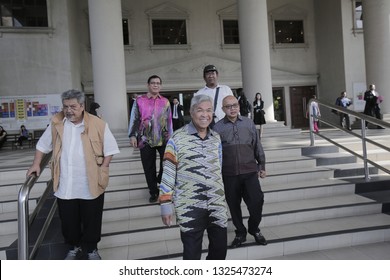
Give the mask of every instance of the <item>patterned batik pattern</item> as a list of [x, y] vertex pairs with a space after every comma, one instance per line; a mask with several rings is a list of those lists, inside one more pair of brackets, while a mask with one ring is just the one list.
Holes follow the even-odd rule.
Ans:
[[138, 138], [138, 147], [143, 148], [146, 143], [151, 147], [156, 147], [165, 145], [173, 132], [171, 109], [169, 100], [159, 95], [155, 98], [149, 97], [145, 94], [137, 98], [136, 102], [134, 104], [131, 114], [129, 129], [129, 137], [134, 136]]
[[162, 181], [160, 187], [160, 191], [161, 197], [171, 199], [174, 204], [178, 223], [182, 232], [204, 229], [211, 225], [215, 225], [223, 228], [227, 227], [227, 209], [221, 172], [222, 160], [222, 150], [221, 141], [219, 135], [214, 132], [209, 132], [206, 138], [202, 139], [195, 133], [191, 133], [194, 129], [192, 123], [176, 131], [168, 142], [165, 150]]

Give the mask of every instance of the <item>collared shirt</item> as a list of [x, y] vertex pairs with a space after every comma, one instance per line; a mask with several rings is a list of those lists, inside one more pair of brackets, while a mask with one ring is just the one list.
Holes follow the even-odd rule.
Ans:
[[[81, 136], [85, 129], [84, 121], [81, 123], [75, 125], [64, 117], [64, 129], [60, 162], [60, 178], [58, 190], [55, 192], [55, 196], [62, 199], [94, 199], [89, 190], [85, 159]], [[104, 157], [119, 153], [119, 149], [116, 141], [106, 123], [104, 134]], [[52, 151], [52, 133], [51, 124], [50, 124], [38, 141], [36, 149], [46, 154]]]
[[203, 229], [211, 224], [224, 228], [227, 227], [227, 209], [221, 172], [222, 148], [219, 135], [210, 129], [204, 139], [200, 138], [192, 122], [191, 123], [177, 130], [167, 144], [164, 156], [162, 181], [160, 187], [160, 198], [162, 203], [174, 201], [177, 219], [182, 232]]
[[340, 99], [340, 106], [344, 108], [346, 108], [351, 105], [351, 100], [349, 98], [345, 97], [344, 97]]
[[[225, 114], [222, 109], [223, 99], [227, 96], [233, 96], [232, 90], [228, 86], [224, 85], [219, 85], [215, 88], [209, 88], [206, 86], [195, 93], [194, 96], [202, 94], [209, 96], [214, 100], [215, 98], [216, 93], [216, 89], [219, 88], [218, 98], [215, 111], [214, 113], [216, 117], [214, 122], [216, 122], [221, 119], [225, 116]], [[213, 104], [213, 109], [214, 107], [214, 102]]]
[[145, 94], [137, 98], [136, 102], [134, 102], [128, 131], [128, 137], [137, 137], [138, 141], [138, 148], [143, 148], [146, 142], [150, 147], [156, 147], [165, 145], [173, 132], [172, 122], [171, 107], [168, 99], [159, 95], [155, 98], [149, 97]]
[[20, 131], [20, 135], [26, 137], [27, 139], [29, 135], [29, 131], [26, 129]]
[[220, 134], [223, 150], [223, 164], [222, 171], [224, 176], [233, 176], [241, 174], [245, 174], [265, 170], [265, 154], [257, 133], [255, 125], [251, 119], [242, 116], [238, 116], [236, 121], [233, 123], [226, 117], [221, 120], [214, 125], [213, 129]]
[[313, 116], [316, 117], [320, 116], [320, 111], [318, 103], [315, 101], [314, 100], [311, 104]]

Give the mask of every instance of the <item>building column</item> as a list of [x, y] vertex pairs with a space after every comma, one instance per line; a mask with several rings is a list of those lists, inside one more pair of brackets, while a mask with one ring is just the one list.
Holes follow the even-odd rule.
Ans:
[[126, 131], [128, 126], [127, 113], [126, 81], [125, 72], [125, 65], [122, 26], [121, 0], [113, 0], [109, 1], [103, 0], [88, 0], [89, 12], [89, 18], [93, 73], [93, 88], [95, 99], [101, 106], [99, 110], [102, 112], [102, 117], [109, 125], [110, 129], [114, 132]]
[[240, 39], [241, 66], [242, 70], [242, 78], [243, 88], [248, 100], [253, 101], [256, 93], [261, 92], [264, 103], [265, 117], [267, 121], [275, 121], [274, 116], [272, 88], [272, 83], [270, 59], [270, 50], [268, 25], [267, 0], [238, 0], [239, 35]]
[[390, 57], [389, 53], [390, 47], [390, 0], [378, 0], [374, 1], [370, 0], [363, 0], [363, 10], [364, 20], [363, 22], [364, 36], [366, 74], [366, 81], [367, 85], [372, 84], [376, 84], [376, 89], [380, 95], [384, 96], [384, 100], [380, 106], [381, 108], [381, 112], [385, 114], [390, 114], [390, 81], [389, 77], [390, 69]]

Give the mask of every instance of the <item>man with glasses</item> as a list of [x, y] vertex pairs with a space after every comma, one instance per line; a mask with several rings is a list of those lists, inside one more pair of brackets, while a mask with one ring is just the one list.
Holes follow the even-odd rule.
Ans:
[[213, 65], [208, 65], [204, 67], [203, 73], [203, 77], [206, 83], [205, 87], [202, 88], [195, 93], [194, 96], [202, 94], [209, 96], [213, 99], [213, 104], [214, 114], [212, 122], [209, 127], [212, 128], [216, 122], [224, 117], [226, 115], [222, 109], [222, 100], [227, 96], [234, 96], [229, 86], [223, 85], [218, 84], [218, 78], [219, 76], [217, 68]]
[[63, 112], [58, 113], [52, 118], [51, 123], [40, 138], [36, 146], [36, 151], [33, 163], [27, 172], [28, 177], [35, 172], [39, 176], [41, 172], [40, 165], [44, 155], [52, 151], [51, 168], [53, 179], [54, 196], [56, 196], [63, 234], [65, 241], [69, 246], [69, 250], [65, 259], [70, 260], [82, 259], [97, 260], [101, 259], [97, 249], [97, 244], [101, 238], [102, 217], [104, 200], [104, 193], [109, 181], [109, 164], [113, 155], [119, 153], [118, 145], [106, 122], [84, 110], [85, 94], [77, 90], [70, 90], [62, 93]]
[[[241, 246], [246, 240], [247, 232], [254, 236], [256, 243], [262, 245], [267, 245], [267, 241], [260, 231], [259, 227], [262, 217], [262, 212], [264, 200], [264, 196], [259, 182], [259, 178], [266, 178], [265, 163], [265, 155], [257, 133], [256, 127], [252, 120], [246, 117], [239, 115], [240, 109], [238, 101], [234, 96], [228, 96], [223, 99], [223, 104], [222, 108], [226, 115], [224, 118], [216, 123], [213, 129], [221, 135], [223, 159], [222, 164], [222, 172], [227, 203], [229, 207], [236, 235], [231, 245], [231, 249]], [[248, 227], [248, 231], [243, 222], [241, 207], [242, 198], [246, 204], [249, 212]]]
[[[130, 120], [128, 135], [130, 139], [130, 145], [140, 149], [141, 159], [150, 195], [149, 202], [153, 203], [157, 202], [159, 194], [158, 185], [161, 181], [162, 171], [162, 160], [167, 141], [171, 136], [173, 132], [172, 121], [171, 107], [168, 99], [160, 95], [160, 91], [162, 86], [162, 81], [159, 76], [155, 75], [149, 77], [147, 82], [148, 92], [142, 96], [138, 97], [134, 103]], [[160, 156], [160, 165], [157, 177], [156, 156], [157, 151]]]

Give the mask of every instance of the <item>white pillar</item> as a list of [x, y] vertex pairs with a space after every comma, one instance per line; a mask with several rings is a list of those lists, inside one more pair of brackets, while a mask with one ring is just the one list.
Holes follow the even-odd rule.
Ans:
[[126, 131], [128, 123], [127, 114], [125, 65], [122, 26], [121, 0], [88, 0], [91, 47], [93, 70], [93, 85], [95, 100], [101, 105], [102, 118], [108, 123], [110, 128], [113, 132]]
[[268, 23], [267, 0], [238, 0], [239, 29], [241, 61], [243, 89], [248, 99], [253, 101], [256, 93], [261, 92], [264, 103], [265, 115], [267, 121], [275, 121], [274, 116], [272, 88], [272, 83], [270, 59]]
[[366, 81], [367, 85], [372, 84], [376, 84], [376, 89], [380, 95], [384, 96], [384, 100], [380, 106], [382, 113], [389, 114], [390, 112], [390, 80], [389, 76], [390, 72], [390, 57], [389, 53], [390, 47], [390, 0], [363, 0], [363, 18], [364, 39], [365, 53], [366, 75]]

